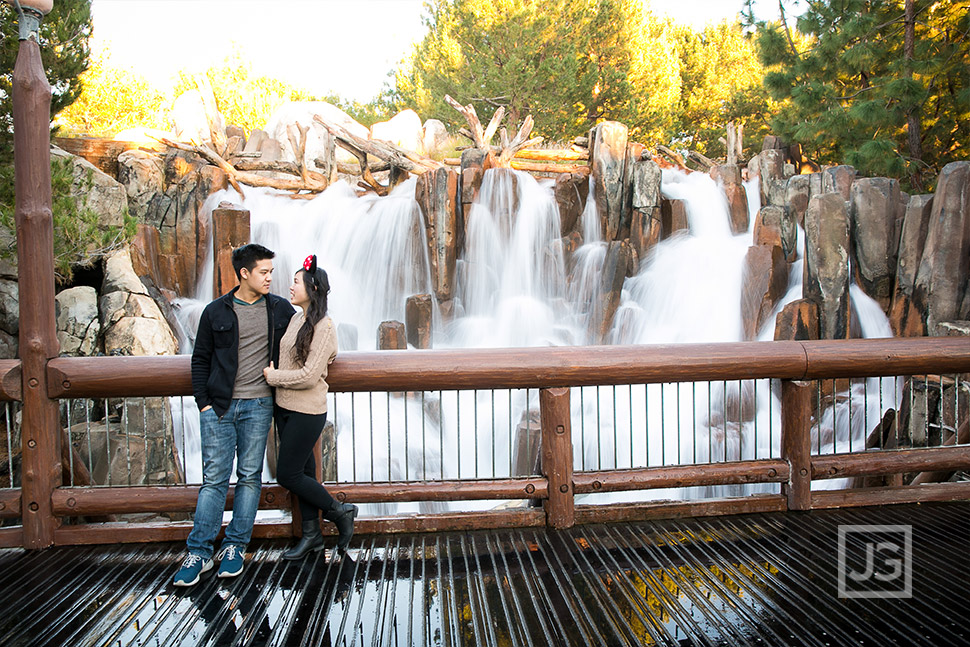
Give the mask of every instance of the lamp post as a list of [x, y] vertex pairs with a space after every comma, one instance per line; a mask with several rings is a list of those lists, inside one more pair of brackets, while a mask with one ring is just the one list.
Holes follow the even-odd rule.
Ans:
[[52, 512], [51, 493], [61, 482], [61, 434], [57, 401], [48, 397], [47, 362], [58, 354], [54, 305], [53, 236], [51, 201], [50, 144], [50, 117], [51, 89], [42, 64], [38, 34], [42, 17], [52, 9], [52, 0], [6, 0], [17, 9], [20, 43], [13, 75], [12, 97], [13, 101], [14, 149], [19, 292], [20, 352], [22, 367], [22, 511], [24, 547], [43, 548], [53, 544], [57, 521]]

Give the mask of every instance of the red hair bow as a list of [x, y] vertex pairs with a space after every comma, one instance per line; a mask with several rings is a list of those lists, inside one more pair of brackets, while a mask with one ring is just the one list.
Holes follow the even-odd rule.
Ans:
[[312, 255], [307, 256], [303, 263], [303, 269], [308, 272], [314, 273], [317, 268], [317, 259], [315, 254], [310, 254]]

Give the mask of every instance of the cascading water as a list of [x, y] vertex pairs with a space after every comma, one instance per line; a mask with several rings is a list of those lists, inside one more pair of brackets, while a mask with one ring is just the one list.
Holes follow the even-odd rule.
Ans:
[[[564, 260], [552, 184], [517, 171], [495, 169], [485, 172], [477, 203], [472, 206], [457, 267], [454, 317], [448, 323], [434, 322], [434, 347], [494, 347], [591, 344], [591, 309], [600, 297], [602, 270], [607, 254], [592, 193], [582, 218], [585, 244]], [[312, 201], [297, 201], [268, 190], [249, 189], [243, 206], [251, 212], [252, 240], [276, 251], [273, 291], [283, 295], [306, 254], [315, 253], [331, 279], [330, 314], [339, 325], [342, 349], [355, 329], [357, 349], [375, 349], [377, 324], [388, 319], [403, 321], [405, 301], [411, 295], [432, 292], [424, 226], [411, 179], [386, 197], [357, 197], [350, 186], [339, 182]], [[780, 399], [767, 380], [732, 383], [574, 388], [572, 398], [576, 469], [618, 468], [777, 456], [780, 424]], [[512, 476], [515, 428], [538, 412], [537, 391], [525, 391], [448, 392], [408, 397], [383, 393], [342, 395], [331, 400], [330, 415], [337, 428], [338, 481]], [[664, 170], [661, 190], [666, 197], [686, 200], [690, 229], [660, 242], [640, 264], [639, 273], [625, 281], [610, 340], [623, 344], [741, 341], [740, 303], [743, 259], [753, 239], [750, 232], [732, 236], [724, 193], [707, 175]], [[831, 409], [835, 422], [818, 421], [813, 442], [848, 443], [848, 411], [875, 420], [883, 411], [855, 384], [851, 393]], [[183, 347], [189, 349], [200, 308], [212, 298], [210, 273], [203, 274], [196, 299], [183, 299], [176, 305], [185, 333]], [[889, 334], [884, 314], [855, 286], [851, 294], [864, 333], [873, 336]], [[187, 420], [185, 441], [189, 479], [198, 478], [197, 429]], [[793, 265], [789, 290], [779, 307], [801, 296], [801, 259]], [[443, 504], [368, 505], [375, 512], [434, 510]], [[752, 223], [758, 211], [756, 181], [746, 184]], [[644, 499], [644, 492], [591, 496], [591, 500]], [[216, 193], [207, 204], [239, 200], [234, 191]], [[716, 488], [688, 494], [722, 495], [741, 492], [737, 488]], [[674, 433], [681, 421], [692, 421], [694, 433]], [[617, 430], [641, 429], [650, 428], [650, 437]], [[759, 338], [771, 339], [772, 326], [766, 325]], [[646, 496], [671, 496], [670, 490]], [[852, 438], [855, 448], [865, 439]]]

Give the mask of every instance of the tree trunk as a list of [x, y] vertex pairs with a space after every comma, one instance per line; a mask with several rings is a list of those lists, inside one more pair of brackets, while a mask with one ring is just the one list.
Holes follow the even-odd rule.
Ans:
[[[907, 112], [907, 139], [909, 156], [914, 163], [911, 172], [911, 181], [914, 189], [920, 192], [923, 188], [922, 177], [920, 167], [922, 160], [921, 131], [918, 105], [912, 105]], [[905, 0], [904, 19], [905, 26], [904, 45], [904, 57], [907, 77], [913, 79], [913, 62], [915, 51], [915, 13], [914, 0]]]

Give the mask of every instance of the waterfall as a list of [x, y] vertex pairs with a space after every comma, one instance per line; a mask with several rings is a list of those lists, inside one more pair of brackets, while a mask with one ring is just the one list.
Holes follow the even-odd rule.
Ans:
[[[550, 182], [504, 168], [486, 171], [478, 197], [470, 209], [457, 261], [453, 318], [434, 322], [433, 344], [437, 349], [589, 344], [593, 305], [600, 300], [608, 245], [602, 239], [592, 188], [582, 218], [584, 244], [567, 257], [563, 254], [558, 211]], [[249, 189], [243, 206], [251, 212], [252, 240], [277, 251], [272, 292], [283, 295], [306, 254], [315, 253], [331, 280], [330, 310], [341, 336], [355, 328], [358, 349], [375, 349], [378, 323], [390, 319], [403, 321], [405, 302], [410, 295], [433, 292], [424, 223], [414, 196], [415, 180], [406, 181], [386, 197], [358, 196], [348, 184], [338, 182], [313, 200], [294, 200], [269, 189]], [[572, 389], [574, 456], [577, 470], [775, 457], [779, 455], [780, 393], [766, 380]], [[538, 414], [537, 390], [508, 391], [331, 395], [330, 416], [337, 428], [338, 481], [424, 479], [512, 476], [516, 429]], [[753, 233], [731, 234], [725, 194], [708, 175], [663, 170], [661, 190], [665, 198], [685, 200], [689, 228], [662, 241], [642, 260], [636, 275], [625, 280], [609, 339], [622, 344], [741, 341], [742, 267]], [[813, 442], [840, 448], [849, 442], [848, 414], [877, 419], [885, 408], [870, 396], [880, 384], [859, 382], [831, 408], [833, 420], [820, 419], [813, 430]], [[878, 306], [853, 285], [852, 298], [863, 332], [871, 337], [888, 334], [888, 323]], [[722, 495], [756, 491], [777, 491], [777, 485], [701, 489], [691, 493], [638, 492], [591, 496], [586, 500], [637, 500], [660, 496]], [[198, 312], [211, 297], [211, 269], [201, 275], [197, 299], [180, 299], [176, 309], [185, 332], [197, 327]], [[758, 337], [772, 339], [774, 317], [783, 305], [801, 297], [803, 232], [798, 231], [799, 259], [793, 264], [788, 291]], [[446, 504], [368, 505], [368, 512], [439, 510]], [[759, 210], [756, 180], [745, 183], [752, 224]], [[239, 201], [238, 195], [228, 189], [211, 197], [209, 208], [223, 200]], [[471, 502], [463, 508], [489, 508], [494, 504]], [[694, 429], [677, 434], [682, 421], [689, 421]], [[190, 421], [185, 424], [186, 435], [199, 434]], [[650, 428], [650, 438], [628, 430]], [[200, 461], [197, 454], [185, 457], [189, 466]], [[853, 447], [860, 447], [865, 438], [852, 438]], [[193, 334], [183, 333], [189, 349]]]

